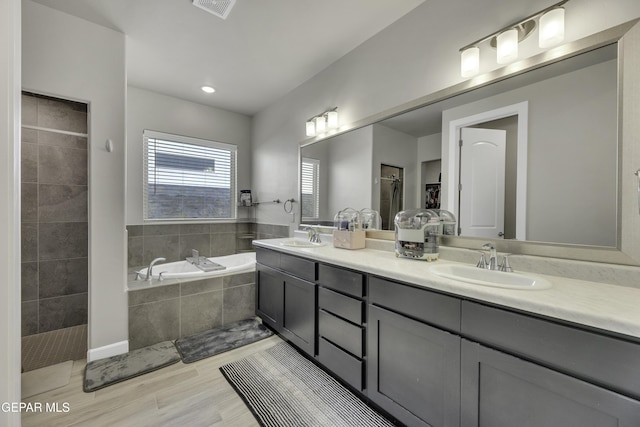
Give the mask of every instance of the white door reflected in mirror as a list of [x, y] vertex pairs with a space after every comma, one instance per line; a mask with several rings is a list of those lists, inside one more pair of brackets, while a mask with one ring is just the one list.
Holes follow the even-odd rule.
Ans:
[[475, 128], [461, 128], [460, 162], [460, 171], [459, 206], [458, 216], [460, 227], [460, 233], [466, 236], [494, 238], [501, 238], [504, 234], [506, 134], [505, 130]]

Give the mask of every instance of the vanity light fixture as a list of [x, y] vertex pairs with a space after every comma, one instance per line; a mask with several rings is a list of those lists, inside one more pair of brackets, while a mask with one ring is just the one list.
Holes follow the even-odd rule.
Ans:
[[564, 8], [560, 7], [552, 9], [542, 15], [539, 20], [539, 48], [548, 48], [558, 44], [564, 40]]
[[496, 62], [499, 64], [507, 64], [518, 58], [518, 29], [513, 28], [500, 33], [496, 38]]
[[316, 128], [316, 132], [319, 133], [323, 133], [326, 129], [326, 117], [323, 115], [319, 115], [321, 116], [317, 116], [314, 120]]
[[311, 118], [306, 121], [306, 136], [313, 137], [324, 132], [328, 129], [329, 130], [338, 129], [338, 116], [337, 107], [332, 107], [334, 108], [329, 109], [318, 115]]
[[306, 122], [306, 136], [312, 137], [316, 135], [316, 132], [315, 123], [313, 119], [311, 119]]
[[462, 77], [471, 77], [475, 75], [479, 72], [479, 54], [480, 50], [478, 46], [473, 46], [466, 49], [461, 52], [461, 73]]
[[564, 10], [562, 6], [570, 0], [563, 0], [524, 19], [499, 30], [460, 49], [461, 57], [461, 76], [467, 78], [472, 77], [479, 73], [480, 45], [489, 40], [490, 45], [496, 49], [496, 60], [498, 64], [507, 64], [518, 58], [518, 44], [526, 38], [538, 27], [539, 31], [539, 48], [548, 48], [556, 45], [564, 40]]

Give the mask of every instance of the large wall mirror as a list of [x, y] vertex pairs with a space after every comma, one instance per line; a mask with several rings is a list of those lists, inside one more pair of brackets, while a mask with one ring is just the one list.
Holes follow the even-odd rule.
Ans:
[[[640, 259], [637, 241], [640, 218], [637, 205], [634, 216], [633, 201], [638, 202], [639, 194], [633, 193], [634, 161], [640, 142], [631, 135], [639, 130], [625, 121], [623, 117], [638, 109], [639, 93], [631, 90], [639, 79], [637, 69], [629, 76], [637, 55], [630, 51], [639, 38], [639, 23], [631, 22], [555, 49], [416, 101], [357, 124], [350, 130], [333, 136], [304, 143], [300, 145], [302, 223], [331, 224], [335, 212], [346, 207], [371, 208], [380, 212], [384, 229], [393, 231], [393, 218], [399, 210], [419, 208], [442, 208], [453, 212], [458, 220], [458, 237], [446, 238], [445, 244], [461, 247], [478, 248], [481, 241], [492, 240], [502, 251], [635, 265]], [[393, 234], [377, 233], [377, 237], [393, 239]]]

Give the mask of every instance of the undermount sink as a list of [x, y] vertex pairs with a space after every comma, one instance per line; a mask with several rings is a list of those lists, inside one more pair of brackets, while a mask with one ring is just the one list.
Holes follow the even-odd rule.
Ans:
[[318, 247], [326, 245], [326, 243], [320, 242], [321, 243], [311, 242], [307, 240], [299, 239], [292, 239], [290, 240], [284, 241], [280, 243], [281, 245], [286, 246], [304, 248], [311, 248]]
[[485, 286], [525, 290], [537, 290], [550, 288], [552, 286], [549, 281], [539, 277], [525, 273], [504, 272], [500, 271], [483, 269], [472, 266], [447, 264], [440, 264], [431, 267], [431, 272], [439, 276], [472, 284]]

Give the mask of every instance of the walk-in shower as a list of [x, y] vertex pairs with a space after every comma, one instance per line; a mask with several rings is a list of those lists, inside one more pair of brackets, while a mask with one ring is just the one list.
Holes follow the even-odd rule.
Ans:
[[22, 98], [21, 183], [22, 305], [23, 367], [26, 371], [66, 361], [85, 358], [87, 349], [88, 259], [88, 108], [86, 104], [38, 95], [24, 92]]
[[394, 218], [397, 213], [403, 209], [404, 202], [403, 197], [403, 180], [404, 172], [403, 168], [382, 164], [380, 174], [380, 213], [382, 221], [382, 228], [385, 230], [392, 230], [394, 227]]

